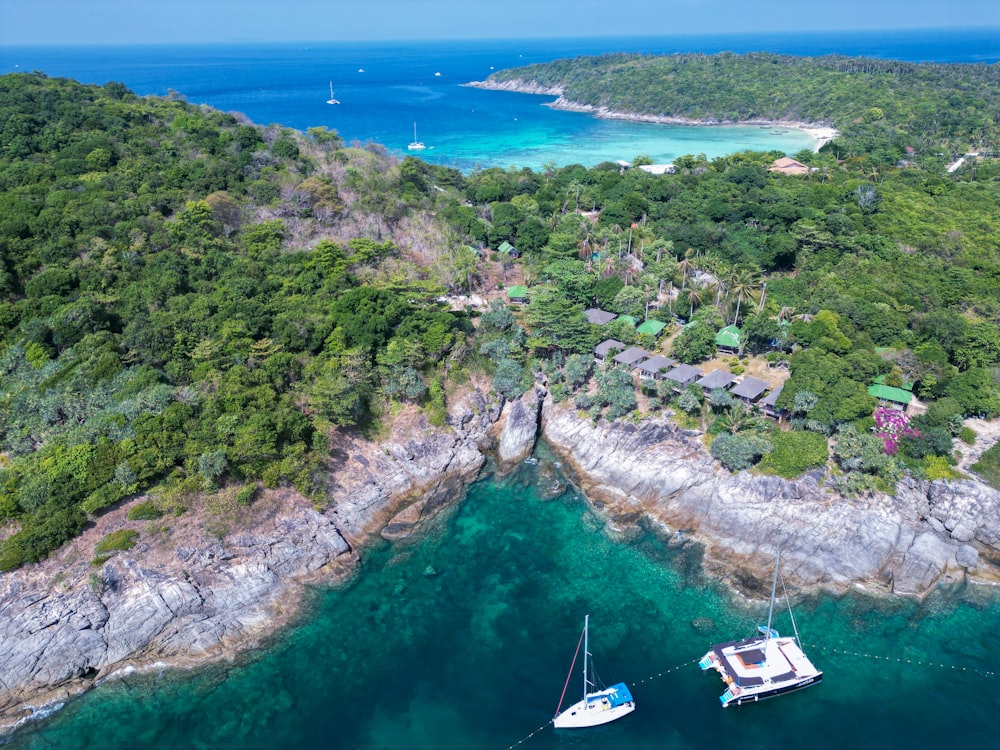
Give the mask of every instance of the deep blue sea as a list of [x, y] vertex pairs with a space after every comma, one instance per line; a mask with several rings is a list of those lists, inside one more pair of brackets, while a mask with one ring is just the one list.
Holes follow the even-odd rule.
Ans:
[[[109, 682], [14, 736], [10, 748], [186, 750], [190, 748], [377, 750], [455, 750], [471, 748], [791, 749], [1000, 747], [995, 721], [1000, 714], [997, 636], [1000, 631], [1000, 590], [959, 585], [941, 589], [924, 601], [870, 596], [861, 590], [839, 597], [790, 592], [805, 650], [826, 676], [815, 688], [752, 706], [720, 709], [721, 682], [695, 665], [710, 643], [747, 636], [766, 615], [766, 604], [737, 598], [702, 573], [698, 548], [647, 533], [627, 542], [611, 540], [577, 493], [548, 498], [552, 465], [541, 446], [540, 462], [505, 478], [486, 477], [411, 540], [368, 548], [357, 577], [335, 590], [317, 590], [301, 621], [237, 663]], [[88, 82], [122, 81], [139, 94], [183, 93], [190, 101], [242, 112], [258, 123], [335, 127], [348, 141], [376, 141], [402, 154], [414, 128], [430, 148], [421, 157], [461, 167], [590, 163], [644, 153], [665, 160], [686, 152], [713, 155], [760, 145], [757, 133], [605, 122], [540, 106], [541, 97], [474, 90], [457, 85], [503, 67], [573, 55], [618, 51], [773, 51], [800, 54], [840, 53], [912, 60], [995, 62], [1000, 59], [1000, 32], [925, 32], [413, 44], [243, 45], [152, 47], [9, 48], [0, 50], [0, 72], [35, 69]], [[556, 707], [585, 614], [591, 614], [591, 650], [604, 681], [627, 681], [639, 708], [615, 724], [582, 732], [556, 732], [546, 725]], [[331, 79], [342, 105], [326, 105]], [[791, 625], [781, 618], [774, 623], [784, 633]], [[803, 146], [790, 141], [781, 147], [793, 152]]]
[[[350, 143], [378, 142], [399, 155], [405, 154], [416, 124], [417, 138], [428, 146], [418, 157], [468, 171], [477, 167], [541, 167], [546, 164], [592, 166], [602, 161], [647, 156], [664, 163], [684, 154], [705, 154], [710, 158], [745, 149], [779, 149], [791, 154], [816, 143], [809, 135], [794, 129], [778, 135], [763, 127], [679, 127], [603, 120], [542, 106], [554, 97], [477, 90], [460, 84], [485, 79], [493, 70], [568, 57], [623, 51], [656, 54], [679, 52], [768, 51], [802, 55], [839, 53], [916, 61], [989, 62], [1000, 60], [1000, 31], [967, 31], [830, 33], [479, 41], [364, 43], [248, 44], [183, 46], [15, 47], [0, 48], [0, 72], [41, 70], [52, 76], [66, 76], [90, 83], [123, 82], [138, 94], [166, 95], [174, 90], [192, 102], [243, 113], [259, 124], [278, 123], [302, 130], [316, 125], [335, 129]], [[331, 82], [340, 105], [326, 105]]]

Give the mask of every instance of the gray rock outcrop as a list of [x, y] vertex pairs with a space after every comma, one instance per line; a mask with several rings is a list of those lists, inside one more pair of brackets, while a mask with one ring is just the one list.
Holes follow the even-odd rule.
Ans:
[[705, 567], [733, 583], [752, 581], [756, 572], [767, 570], [780, 547], [784, 574], [801, 585], [821, 585], [841, 589], [854, 582], [889, 588], [897, 594], [923, 595], [940, 582], [960, 579], [972, 569], [992, 581], [998, 575], [997, 568], [980, 566], [981, 555], [999, 559], [1000, 493], [974, 482], [901, 482], [896, 495], [848, 499], [824, 488], [825, 473], [819, 471], [793, 481], [741, 472], [733, 475], [717, 466], [702, 446], [699, 434], [683, 430], [667, 420], [649, 419], [637, 424], [624, 422], [592, 424], [571, 409], [545, 401], [542, 418], [543, 438], [560, 456], [585, 495], [605, 515], [615, 532], [646, 520], [656, 527], [683, 531], [706, 546]]
[[[356, 549], [379, 531], [390, 537], [405, 536], [420, 522], [463, 495], [465, 487], [477, 477], [485, 461], [484, 452], [495, 449], [503, 402], [474, 389], [452, 409], [449, 425], [435, 429], [417, 409], [398, 418], [393, 433], [377, 444], [356, 435], [338, 435], [331, 451], [330, 502], [322, 513], [293, 491], [266, 491], [237, 523], [225, 516], [210, 523], [193, 513], [151, 531], [142, 522], [126, 520], [127, 506], [116, 508], [97, 520], [95, 526], [44, 562], [0, 575], [0, 731], [31, 715], [39, 708], [61, 702], [109, 675], [154, 664], [183, 666], [231, 656], [277, 630], [295, 613], [305, 583], [332, 583], [350, 574], [358, 561]], [[140, 544], [128, 552], [118, 553], [98, 569], [89, 564], [96, 544], [107, 532], [130, 527], [140, 532]], [[537, 396], [522, 414], [539, 409]]]
[[545, 391], [536, 387], [511, 404], [511, 408], [507, 409], [501, 422], [501, 429], [497, 447], [497, 462], [501, 469], [506, 469], [530, 456], [534, 449], [539, 430], [539, 417]]

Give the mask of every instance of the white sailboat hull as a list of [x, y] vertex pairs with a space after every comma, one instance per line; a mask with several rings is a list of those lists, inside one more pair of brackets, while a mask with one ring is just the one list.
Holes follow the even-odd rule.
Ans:
[[554, 728], [583, 728], [601, 725], [614, 721], [630, 713], [635, 710], [634, 700], [614, 707], [606, 696], [613, 692], [612, 689], [602, 691], [588, 694], [584, 699], [571, 706], [554, 718], [553, 723]]

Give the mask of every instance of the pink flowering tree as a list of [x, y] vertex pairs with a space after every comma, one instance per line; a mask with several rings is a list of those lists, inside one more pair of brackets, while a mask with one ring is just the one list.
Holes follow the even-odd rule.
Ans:
[[920, 434], [915, 428], [911, 427], [909, 417], [901, 411], [885, 407], [881, 407], [876, 409], [873, 415], [875, 424], [872, 430], [883, 442], [886, 455], [896, 455], [900, 440], [904, 437], [915, 437]]

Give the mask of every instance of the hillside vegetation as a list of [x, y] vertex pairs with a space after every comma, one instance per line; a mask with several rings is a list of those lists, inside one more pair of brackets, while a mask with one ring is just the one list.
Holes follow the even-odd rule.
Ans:
[[[42, 559], [109, 506], [143, 494], [141, 517], [159, 525], [187, 509], [190, 497], [229, 485], [249, 504], [257, 487], [291, 486], [323, 506], [330, 477], [330, 441], [340, 429], [376, 431], [402, 401], [419, 406], [429, 425], [444, 425], [448, 399], [471, 375], [484, 375], [505, 398], [515, 398], [543, 377], [556, 401], [569, 401], [594, 420], [664, 415], [705, 430], [722, 465], [790, 476], [821, 465], [845, 495], [889, 488], [906, 470], [924, 479], [953, 476], [953, 444], [967, 415], [1000, 415], [1000, 244], [1000, 173], [994, 160], [973, 160], [951, 175], [932, 159], [907, 158], [909, 141], [884, 118], [873, 122], [899, 141], [899, 159], [888, 159], [881, 139], [838, 161], [836, 150], [796, 154], [812, 171], [795, 178], [767, 171], [778, 153], [742, 153], [710, 161], [696, 154], [678, 158], [676, 174], [658, 176], [613, 165], [477, 170], [470, 174], [387, 155], [382, 147], [347, 148], [336, 133], [320, 127], [301, 133], [171, 99], [136, 97], [119, 83], [95, 87], [37, 74], [0, 77], [0, 570]], [[728, 323], [740, 326], [744, 337], [730, 367], [739, 372], [753, 355], [791, 373], [778, 402], [789, 417], [780, 427], [722, 393], [641, 387], [624, 367], [595, 368], [592, 347], [610, 336], [694, 364], [715, 357], [715, 334]], [[867, 386], [879, 375], [890, 385], [912, 388], [927, 409], [890, 436]], [[599, 328], [582, 314], [589, 306], [666, 323], [671, 345], [621, 319]], [[505, 285], [527, 286], [527, 305], [505, 304]], [[487, 295], [489, 304], [474, 306], [469, 291]], [[985, 140], [990, 123], [969, 135]]]
[[875, 145], [894, 151], [882, 161], [902, 158], [902, 143], [930, 155], [944, 148], [959, 153], [971, 150], [997, 150], [1000, 136], [1000, 65], [915, 63], [831, 55], [811, 58], [765, 53], [708, 55], [688, 53], [665, 56], [622, 54], [569, 59], [494, 72], [489, 82], [520, 81], [561, 89], [567, 101], [620, 112], [707, 121], [785, 121], [833, 124], [846, 134], [844, 155], [872, 152]]

